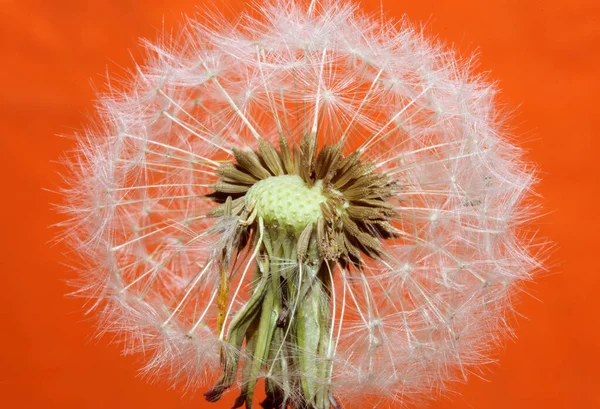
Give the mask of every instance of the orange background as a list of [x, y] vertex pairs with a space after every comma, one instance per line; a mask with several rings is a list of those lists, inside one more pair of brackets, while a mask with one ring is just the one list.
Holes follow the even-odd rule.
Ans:
[[[183, 13], [190, 13], [205, 0], [100, 0], [0, 0], [0, 167], [1, 183], [0, 358], [0, 405], [7, 408], [103, 408], [154, 409], [230, 407], [205, 404], [201, 394], [183, 396], [163, 383], [149, 384], [136, 376], [136, 357], [122, 358], [118, 347], [92, 337], [92, 323], [83, 316], [81, 301], [64, 296], [69, 290], [64, 281], [72, 275], [60, 262], [66, 262], [61, 245], [50, 246], [56, 231], [48, 227], [60, 219], [47, 204], [60, 198], [46, 190], [59, 186], [57, 158], [74, 143], [56, 134], [70, 135], [85, 125], [85, 113], [92, 113], [93, 84], [102, 89], [105, 69], [120, 75], [133, 65], [130, 54], [139, 59], [138, 36], [155, 39], [163, 24], [166, 29], [175, 28]], [[524, 316], [516, 322], [517, 341], [507, 341], [506, 349], [499, 353], [499, 365], [487, 367], [485, 380], [474, 377], [450, 396], [431, 406], [437, 408], [500, 408], [504, 409], [565, 408], [589, 409], [600, 407], [600, 309], [598, 305], [600, 234], [599, 212], [600, 122], [600, 6], [597, 0], [494, 0], [421, 0], [415, 1], [383, 0], [383, 7], [391, 17], [407, 13], [413, 22], [428, 22], [427, 32], [455, 45], [463, 53], [481, 51], [481, 70], [491, 70], [503, 91], [500, 101], [519, 110], [512, 123], [530, 159], [538, 163], [544, 178], [538, 189], [549, 214], [536, 224], [541, 235], [557, 243], [548, 263], [549, 272], [541, 274], [517, 307]], [[242, 8], [242, 1], [216, 5], [230, 14]], [[378, 10], [379, 0], [363, 2], [366, 10]]]

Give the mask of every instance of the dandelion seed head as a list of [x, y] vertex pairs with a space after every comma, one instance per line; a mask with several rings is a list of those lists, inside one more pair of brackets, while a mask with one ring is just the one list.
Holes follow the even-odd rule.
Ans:
[[257, 14], [244, 14], [235, 24], [213, 15], [190, 20], [176, 39], [164, 38], [157, 44], [145, 43], [149, 55], [122, 91], [112, 88], [99, 102], [100, 124], [81, 135], [78, 155], [72, 161], [65, 210], [70, 216], [65, 235], [83, 261], [78, 292], [92, 299], [92, 310], [99, 312], [101, 332], [119, 333], [126, 353], [142, 353], [147, 361], [143, 371], [151, 378], [165, 375], [215, 401], [229, 390], [238, 390], [236, 405], [251, 407], [257, 379], [265, 379], [265, 408], [336, 408], [362, 400], [406, 402], [439, 392], [490, 360], [490, 352], [506, 332], [512, 297], [538, 266], [527, 230], [523, 227], [535, 210], [528, 199], [536, 176], [506, 133], [501, 112], [496, 108], [496, 87], [472, 71], [473, 62], [426, 38], [407, 21], [385, 21], [363, 14], [355, 3], [338, 1], [304, 3], [287, 0], [257, 4]]

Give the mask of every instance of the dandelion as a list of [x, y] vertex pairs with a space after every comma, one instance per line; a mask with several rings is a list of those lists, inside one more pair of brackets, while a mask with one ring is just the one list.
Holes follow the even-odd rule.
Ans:
[[428, 40], [406, 22], [389, 22], [362, 14], [354, 4], [338, 1], [302, 3], [288, 0], [258, 5], [255, 15], [245, 15], [232, 25], [219, 18], [190, 21], [178, 39], [148, 46], [150, 57], [123, 92], [113, 91], [100, 100], [101, 125], [83, 135], [68, 190], [69, 238], [87, 264], [81, 273], [80, 292], [94, 300], [92, 310], [100, 312], [102, 331], [121, 333], [126, 353], [142, 351], [146, 359], [145, 374], [164, 374], [204, 394], [207, 401], [216, 402], [231, 388], [239, 393], [234, 406], [252, 408], [258, 380], [264, 379], [265, 397], [261, 407], [326, 409], [367, 397], [405, 402], [443, 388], [449, 380], [462, 379], [478, 364], [487, 362], [489, 349], [504, 327], [512, 293], [536, 265], [519, 226], [531, 216], [525, 201], [534, 178], [517, 149], [507, 141], [495, 101], [495, 88], [470, 72], [470, 64], [442, 46]]

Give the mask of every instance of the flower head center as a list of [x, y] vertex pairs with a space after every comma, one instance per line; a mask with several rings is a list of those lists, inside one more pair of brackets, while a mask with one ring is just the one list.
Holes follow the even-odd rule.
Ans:
[[287, 229], [298, 236], [309, 224], [316, 224], [322, 215], [321, 205], [327, 202], [327, 198], [322, 191], [322, 181], [318, 180], [312, 186], [308, 186], [306, 182], [298, 175], [282, 175], [280, 176], [272, 176], [257, 182], [249, 189], [245, 197], [246, 206], [253, 202], [258, 216], [262, 217], [266, 224]]
[[393, 205], [387, 202], [396, 195], [397, 187], [388, 174], [377, 172], [374, 164], [360, 159], [360, 152], [356, 151], [343, 155], [341, 144], [318, 146], [315, 132], [306, 135], [292, 148], [284, 136], [280, 136], [279, 149], [270, 142], [259, 139], [257, 150], [243, 150], [232, 148], [234, 161], [221, 165], [218, 170], [219, 179], [214, 185], [214, 191], [208, 195], [220, 204], [211, 211], [211, 216], [239, 216], [238, 237], [235, 241], [240, 251], [246, 244], [250, 233], [259, 231], [261, 224], [269, 230], [268, 235], [282, 233], [295, 242], [297, 259], [303, 259], [335, 261], [345, 268], [351, 265], [362, 269], [364, 255], [374, 258], [380, 258], [384, 255], [383, 240], [397, 237], [398, 230], [391, 223], [395, 213]]

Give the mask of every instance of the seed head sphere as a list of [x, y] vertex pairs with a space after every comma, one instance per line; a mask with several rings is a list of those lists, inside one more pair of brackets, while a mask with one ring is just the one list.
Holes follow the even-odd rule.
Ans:
[[191, 19], [177, 37], [146, 45], [149, 55], [125, 87], [100, 97], [100, 121], [82, 136], [67, 179], [67, 238], [85, 263], [80, 269], [79, 292], [94, 301], [92, 311], [101, 317], [101, 331], [120, 333], [126, 353], [143, 351], [146, 374], [168, 376], [216, 402], [229, 390], [237, 396], [234, 407], [252, 408], [258, 380], [264, 379], [262, 408], [323, 409], [405, 402], [430, 396], [489, 360], [490, 349], [505, 329], [512, 296], [537, 265], [526, 230], [520, 226], [531, 218], [530, 193], [535, 174], [508, 139], [495, 99], [496, 88], [471, 72], [470, 63], [411, 27], [406, 21], [393, 22], [362, 14], [356, 4], [337, 0], [304, 2], [284, 0], [260, 4], [233, 24], [220, 17]]

